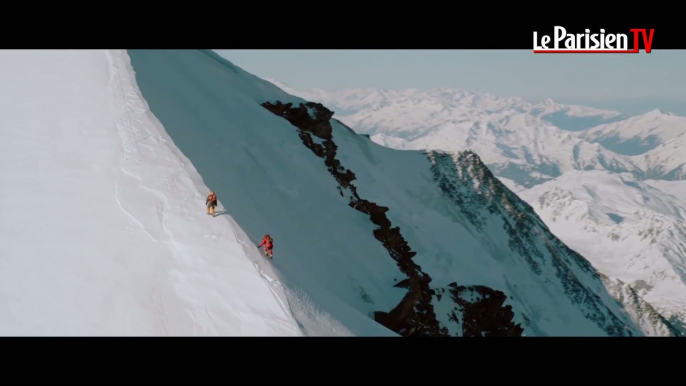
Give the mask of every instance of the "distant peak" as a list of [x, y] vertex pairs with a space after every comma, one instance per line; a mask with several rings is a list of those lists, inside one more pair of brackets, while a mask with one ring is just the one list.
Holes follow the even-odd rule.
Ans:
[[669, 115], [673, 115], [660, 109], [654, 109], [650, 111], [647, 113], [643, 115], [647, 116], [651, 116]]

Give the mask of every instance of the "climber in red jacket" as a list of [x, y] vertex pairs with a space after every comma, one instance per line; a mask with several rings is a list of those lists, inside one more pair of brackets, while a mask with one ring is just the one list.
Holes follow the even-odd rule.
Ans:
[[265, 250], [264, 251], [265, 256], [270, 256], [268, 257], [273, 258], [273, 250], [272, 252], [273, 244], [273, 240], [269, 234], [266, 235], [265, 234], [261, 242], [258, 246], [258, 249], [264, 245], [265, 246]]

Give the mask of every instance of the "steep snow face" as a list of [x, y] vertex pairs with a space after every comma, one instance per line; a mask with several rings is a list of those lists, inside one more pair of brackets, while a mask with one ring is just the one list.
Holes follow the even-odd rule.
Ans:
[[517, 194], [530, 203], [555, 234], [573, 248], [588, 258], [597, 269], [611, 277], [619, 279], [633, 287], [636, 293], [652, 305], [662, 315], [678, 324], [686, 325], [686, 228], [686, 207], [682, 200], [635, 179], [631, 176], [598, 171], [569, 172], [557, 179]]
[[605, 289], [602, 279], [586, 261], [555, 238], [530, 208], [493, 176], [474, 153], [465, 153], [456, 158], [437, 152], [399, 151], [380, 146], [334, 119], [326, 107], [290, 96], [268, 82], [259, 80], [208, 51], [154, 51], [129, 51], [143, 95], [172, 138], [227, 205], [227, 209], [256, 244], [263, 233], [271, 234], [275, 241], [273, 267], [285, 292], [307, 297], [313, 314], [325, 316], [357, 335], [399, 334], [403, 336], [564, 335], [642, 335], [631, 316]]
[[344, 335], [398, 336], [369, 317], [369, 313], [379, 309], [390, 309], [403, 298], [405, 291], [391, 287], [400, 274], [381, 244], [370, 235], [374, 227], [363, 215], [350, 209], [335, 188], [336, 184], [318, 158], [302, 145], [294, 127], [283, 119], [275, 116], [259, 104], [266, 100], [302, 101], [206, 51], [147, 51], [129, 50], [136, 76], [136, 80], [152, 111], [178, 146], [191, 161], [227, 209], [216, 221], [230, 215], [251, 238], [246, 241], [252, 249], [267, 232], [274, 238], [274, 259], [267, 264], [274, 269], [274, 287], [283, 287], [288, 296], [288, 303], [299, 323], [305, 327], [308, 335]]
[[328, 103], [350, 113], [339, 119], [362, 133], [370, 134], [377, 143], [397, 149], [458, 151], [469, 149], [476, 151], [496, 174], [527, 188], [556, 177], [569, 170], [607, 170], [617, 172], [630, 172], [642, 177], [642, 171], [636, 161], [614, 153], [598, 145], [587, 142], [549, 123], [548, 118], [570, 122], [576, 119], [590, 120], [587, 124], [595, 124], [618, 118], [620, 113], [576, 106], [559, 105], [550, 100], [535, 105], [516, 97], [499, 97], [491, 94], [444, 89], [427, 92], [415, 90], [386, 90], [358, 89], [327, 92], [320, 90], [298, 91], [286, 88], [291, 92], [317, 102]]
[[225, 217], [212, 218], [205, 213], [204, 200], [208, 190], [193, 167], [173, 144], [140, 97], [125, 53], [98, 51], [1, 51], [0, 58], [0, 177], [0, 335], [273, 335], [302, 336], [296, 321], [284, 303], [285, 294], [264, 280], [250, 255], [258, 253], [253, 245], [241, 245], [241, 229]]

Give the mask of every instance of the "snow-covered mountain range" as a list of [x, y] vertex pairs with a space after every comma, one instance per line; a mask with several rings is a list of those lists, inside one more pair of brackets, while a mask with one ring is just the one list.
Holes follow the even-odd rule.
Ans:
[[686, 204], [686, 146], [686, 118], [658, 110], [637, 116], [624, 116], [618, 112], [579, 106], [561, 105], [549, 99], [539, 103], [530, 103], [519, 97], [502, 97], [485, 93], [443, 89], [430, 91], [357, 89], [336, 91], [312, 90], [295, 90], [277, 81], [269, 80], [292, 93], [318, 102], [330, 104], [334, 110], [343, 114], [339, 119], [384, 146], [404, 150], [434, 149], [456, 152], [472, 148], [500, 180], [530, 204], [558, 237], [593, 263], [595, 267], [608, 276], [626, 283], [676, 325], [686, 327], [686, 243], [683, 215]]
[[[2, 51], [0, 100], [4, 112], [0, 118], [0, 214], [0, 335], [260, 335], [491, 336], [605, 336], [678, 335], [678, 331], [625, 281], [599, 273], [587, 260], [553, 235], [532, 208], [504, 185], [476, 152], [402, 151], [381, 146], [337, 120], [325, 106], [294, 96], [205, 50], [135, 51]], [[264, 259], [256, 246], [265, 232], [274, 237], [274, 260]], [[218, 217], [207, 216], [204, 198], [211, 189], [218, 193]]]
[[571, 171], [556, 179], [527, 190], [518, 192], [519, 196], [529, 202], [556, 235], [560, 235], [570, 247], [584, 256], [592, 257], [593, 264], [600, 271], [630, 284], [641, 296], [675, 324], [681, 325], [686, 318], [686, 205], [682, 196], [674, 196], [628, 175], [616, 174], [604, 171]]
[[516, 97], [501, 97], [490, 94], [443, 89], [434, 91], [404, 90], [397, 91], [365, 89], [345, 90], [328, 93], [322, 90], [296, 91], [278, 82], [271, 81], [290, 92], [308, 99], [331, 105], [333, 110], [341, 114], [340, 120], [362, 133], [370, 135], [375, 142], [398, 149], [433, 149], [451, 151], [471, 149], [478, 153], [495, 173], [525, 187], [530, 187], [559, 176], [569, 170], [607, 170], [617, 172], [630, 172], [641, 178], [645, 173], [638, 161], [611, 151], [599, 145], [576, 137], [575, 132], [562, 130], [550, 122], [564, 121], [578, 128], [581, 123], [613, 122], [621, 117], [619, 113], [577, 106], [557, 105], [551, 99], [534, 105]]
[[594, 127], [575, 133], [577, 137], [589, 142], [598, 143], [616, 153], [627, 156], [640, 167], [646, 179], [671, 180], [686, 180], [686, 118], [658, 110], [654, 110], [644, 114], [623, 120]]

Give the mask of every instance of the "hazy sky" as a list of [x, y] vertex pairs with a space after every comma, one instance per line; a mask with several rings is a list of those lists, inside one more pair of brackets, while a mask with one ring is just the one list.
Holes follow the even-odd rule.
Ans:
[[223, 56], [245, 70], [263, 78], [272, 78], [286, 83], [295, 89], [312, 88], [334, 89], [360, 87], [387, 88], [413, 88], [428, 89], [441, 87], [484, 91], [505, 96], [515, 95], [531, 99], [551, 98], [564, 103], [584, 103], [602, 107], [645, 110], [660, 108], [670, 111], [686, 113], [686, 50], [654, 50], [648, 54], [534, 54], [528, 50], [515, 51], [465, 50], [216, 50]]

